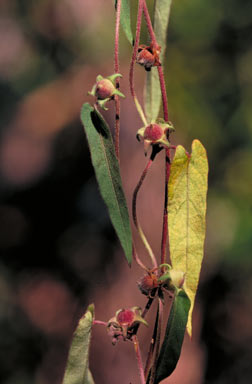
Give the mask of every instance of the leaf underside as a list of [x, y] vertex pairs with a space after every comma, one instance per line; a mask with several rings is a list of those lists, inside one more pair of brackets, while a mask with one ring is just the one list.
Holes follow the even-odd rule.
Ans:
[[169, 234], [170, 256], [173, 269], [182, 271], [186, 273], [185, 278], [184, 288], [190, 300], [191, 304], [187, 327], [188, 332], [191, 337], [192, 331], [192, 313], [198, 284], [204, 249], [205, 232], [206, 198], [207, 191], [208, 165], [207, 157], [205, 149], [198, 140], [194, 140], [192, 144], [192, 152], [191, 157], [187, 155], [185, 150], [182, 146], [178, 146], [172, 163], [168, 187], [168, 212]]
[[158, 359], [154, 384], [158, 384], [162, 380], [170, 375], [175, 369], [180, 356], [187, 322], [189, 309], [190, 309], [190, 301], [188, 297], [185, 292], [181, 288], [175, 295], [173, 303], [171, 308], [167, 325], [164, 338]]
[[68, 357], [65, 373], [62, 384], [94, 384], [91, 372], [90, 373], [88, 359], [89, 353], [89, 349], [91, 334], [91, 330], [93, 321], [94, 313], [94, 306], [90, 305], [84, 315], [79, 321], [78, 325], [74, 333]]
[[[158, 117], [161, 103], [161, 94], [159, 81], [159, 77], [157, 67], [153, 67], [150, 72], [147, 72], [145, 91], [145, 111], [148, 123], [156, 121], [157, 117]], [[157, 41], [157, 42], [161, 47], [160, 60], [163, 65], [165, 55], [167, 36], [167, 30], [169, 21], [170, 11], [172, 0], [156, 0], [155, 4], [154, 15], [154, 29]]]
[[99, 112], [87, 103], [85, 103], [82, 108], [81, 113], [81, 118], [87, 138], [90, 150], [92, 163], [94, 167], [96, 176], [101, 194], [107, 206], [111, 220], [122, 246], [128, 263], [131, 264], [132, 258], [132, 239], [130, 223], [127, 205], [123, 190], [118, 161], [115, 153], [113, 141], [109, 128]]
[[[131, 45], [133, 45], [133, 36], [131, 26], [131, 18], [130, 5], [130, 1], [128, 0], [121, 0], [121, 6], [120, 19], [120, 23], [122, 27], [127, 38]], [[117, 3], [118, 1], [116, 0], [115, 3], [115, 7], [117, 10]]]

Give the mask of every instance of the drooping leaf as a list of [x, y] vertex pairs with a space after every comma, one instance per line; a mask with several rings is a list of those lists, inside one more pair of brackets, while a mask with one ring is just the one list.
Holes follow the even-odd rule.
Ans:
[[[131, 21], [130, 4], [130, 0], [121, 0], [121, 4], [120, 21], [122, 27], [127, 38], [131, 45], [133, 45], [133, 36], [131, 26]], [[118, 0], [115, 0], [115, 7], [117, 10], [117, 6]]]
[[94, 384], [91, 372], [90, 373], [88, 360], [89, 352], [89, 347], [91, 335], [91, 329], [93, 321], [94, 315], [94, 305], [90, 305], [86, 312], [83, 316], [79, 321], [78, 325], [74, 333], [73, 338], [68, 356], [67, 364], [62, 384]]
[[170, 255], [173, 269], [182, 271], [186, 273], [185, 278], [184, 288], [190, 299], [191, 305], [188, 321], [187, 329], [190, 336], [192, 332], [192, 313], [198, 284], [204, 249], [205, 231], [206, 200], [207, 188], [208, 164], [206, 152], [204, 147], [198, 140], [194, 140], [192, 144], [192, 153], [189, 157], [182, 146], [178, 146], [171, 166], [171, 171], [168, 186], [168, 213], [169, 233]]
[[158, 359], [157, 364], [156, 373], [154, 383], [157, 384], [162, 380], [170, 375], [175, 369], [180, 356], [188, 317], [188, 313], [190, 308], [190, 301], [184, 290], [180, 289], [175, 295], [174, 299], [169, 316], [166, 329], [164, 338]]
[[123, 190], [119, 167], [114, 148], [112, 137], [109, 129], [106, 123], [98, 111], [92, 107], [86, 102], [81, 109], [81, 118], [86, 134], [91, 154], [92, 161], [95, 171], [101, 194], [108, 208], [111, 220], [123, 248], [128, 262], [130, 265], [132, 258], [132, 237], [128, 211], [125, 196]]
[[[154, 122], [157, 118], [159, 113], [161, 101], [161, 93], [160, 89], [158, 72], [157, 67], [153, 67], [150, 72], [147, 72], [147, 75], [145, 91], [145, 111], [147, 118], [148, 122]], [[167, 31], [170, 13], [171, 4], [172, 0], [156, 0], [155, 4], [154, 15], [154, 29], [157, 41], [157, 43], [161, 46], [160, 61], [164, 67], [164, 61], [166, 46], [167, 35]]]

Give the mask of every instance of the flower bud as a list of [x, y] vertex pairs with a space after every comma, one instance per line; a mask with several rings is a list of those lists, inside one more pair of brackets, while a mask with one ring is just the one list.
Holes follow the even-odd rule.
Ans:
[[118, 89], [116, 86], [116, 80], [118, 77], [122, 77], [122, 75], [117, 73], [114, 74], [105, 78], [103, 76], [99, 75], [97, 76], [96, 81], [92, 89], [88, 94], [92, 95], [92, 96], [96, 97], [96, 101], [97, 103], [102, 109], [107, 110], [105, 104], [109, 101], [113, 99], [114, 99], [115, 95], [123, 97], [125, 97]]
[[137, 55], [136, 62], [144, 67], [146, 71], [150, 71], [153, 66], [160, 66], [161, 64], [159, 58], [161, 47], [157, 45], [155, 49], [153, 44], [149, 45], [151, 46], [141, 45], [139, 46]]
[[152, 123], [145, 127], [140, 128], [137, 132], [137, 138], [140, 142], [140, 138], [142, 138], [144, 142], [144, 146], [145, 156], [147, 153], [147, 151], [150, 145], [158, 144], [162, 147], [170, 147], [170, 144], [168, 139], [170, 133], [175, 130], [174, 129], [171, 123], [165, 122], [161, 119], [159, 119], [156, 123]]
[[158, 282], [157, 275], [154, 273], [151, 272], [144, 276], [143, 276], [141, 280], [139, 281], [138, 286], [140, 290], [144, 295], [149, 296], [150, 296], [153, 290], [158, 287]]
[[98, 100], [103, 100], [107, 98], [111, 98], [114, 94], [114, 92], [116, 89], [114, 85], [110, 80], [106, 79], [101, 79], [103, 80], [98, 81], [96, 85], [95, 94]]

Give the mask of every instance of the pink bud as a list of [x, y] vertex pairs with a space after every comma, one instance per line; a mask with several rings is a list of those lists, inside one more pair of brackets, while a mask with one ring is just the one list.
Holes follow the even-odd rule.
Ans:
[[108, 79], [103, 79], [97, 82], [95, 93], [96, 95], [99, 100], [103, 100], [107, 98], [111, 98], [113, 96], [115, 89], [115, 88], [112, 82]]
[[145, 128], [144, 135], [144, 139], [147, 140], [154, 142], [162, 138], [163, 134], [164, 134], [163, 130], [159, 125], [155, 124], [150, 124]]

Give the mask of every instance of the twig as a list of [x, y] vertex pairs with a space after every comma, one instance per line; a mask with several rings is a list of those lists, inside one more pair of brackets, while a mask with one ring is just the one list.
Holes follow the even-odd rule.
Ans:
[[136, 187], [133, 194], [132, 207], [132, 214], [134, 223], [149, 255], [151, 259], [154, 268], [158, 267], [157, 266], [157, 262], [154, 254], [151, 248], [137, 219], [137, 214], [136, 210], [137, 198], [138, 193], [149, 170], [152, 164], [157, 152], [157, 151], [154, 145], [153, 147], [152, 154], [144, 170]]
[[146, 382], [145, 383], [144, 371], [142, 359], [140, 350], [139, 343], [138, 339], [136, 335], [133, 335], [132, 338], [134, 345], [134, 347], [136, 355], [139, 372], [141, 381], [141, 384], [145, 384]]

